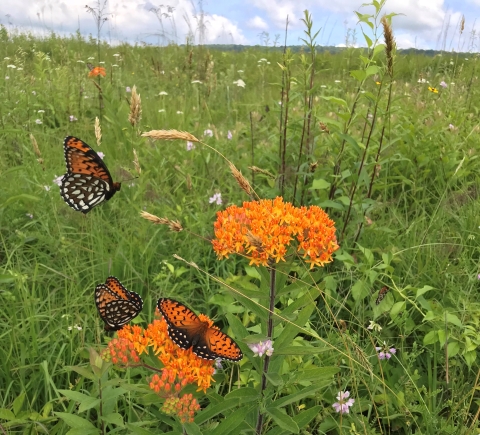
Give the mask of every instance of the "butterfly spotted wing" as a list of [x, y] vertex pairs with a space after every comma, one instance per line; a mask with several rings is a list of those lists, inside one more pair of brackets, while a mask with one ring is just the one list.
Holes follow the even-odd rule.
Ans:
[[62, 179], [60, 189], [60, 193], [65, 202], [76, 211], [80, 211], [85, 214], [89, 212], [92, 208], [101, 203], [110, 199], [121, 188], [121, 183], [114, 183], [110, 174], [104, 162], [94, 150], [81, 140], [72, 136], [67, 136], [64, 141], [64, 154], [67, 168], [67, 172]]
[[379, 305], [386, 295], [388, 293], [389, 289], [387, 286], [383, 286], [379, 292], [378, 296], [376, 300], [376, 305]]
[[95, 303], [101, 318], [105, 323], [105, 330], [110, 331], [116, 331], [122, 329], [124, 325], [128, 323], [140, 313], [143, 307], [143, 300], [137, 293], [127, 290], [116, 277], [109, 276], [104, 284], [100, 284], [96, 286], [95, 293]]
[[188, 349], [191, 347], [194, 354], [201, 358], [208, 360], [214, 360], [218, 358], [234, 361], [239, 361], [244, 357], [240, 349], [233, 339], [215, 327], [210, 327], [208, 322], [201, 320], [194, 312], [184, 305], [174, 300], [165, 298], [160, 298], [157, 303], [157, 307], [162, 314], [166, 321], [168, 326], [168, 333], [173, 342], [183, 349]]

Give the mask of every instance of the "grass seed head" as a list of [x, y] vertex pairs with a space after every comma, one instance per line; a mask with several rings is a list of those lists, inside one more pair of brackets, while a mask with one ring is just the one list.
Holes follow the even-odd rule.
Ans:
[[142, 109], [141, 108], [141, 99], [139, 94], [137, 93], [136, 86], [133, 86], [131, 93], [130, 106], [130, 112], [128, 117], [128, 121], [132, 124], [131, 125], [135, 127], [137, 125], [141, 118]]
[[141, 136], [150, 138], [156, 140], [176, 140], [176, 139], [194, 142], [200, 142], [197, 138], [191, 134], [187, 132], [175, 130], [152, 130], [148, 132], [144, 132]]
[[95, 120], [95, 125], [94, 127], [95, 131], [95, 135], [97, 143], [97, 146], [100, 146], [101, 144], [102, 135], [101, 130], [100, 122], [98, 117], [96, 117]]

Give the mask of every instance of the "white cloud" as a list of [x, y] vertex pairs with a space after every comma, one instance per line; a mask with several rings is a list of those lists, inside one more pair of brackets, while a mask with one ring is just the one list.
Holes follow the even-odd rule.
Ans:
[[[245, 43], [246, 39], [238, 26], [227, 18], [219, 15], [210, 15], [196, 11], [190, 0], [171, 0], [172, 7], [163, 6], [157, 15], [150, 10], [156, 6], [148, 0], [109, 0], [105, 12], [106, 21], [102, 29], [102, 37], [120, 41], [127, 40], [131, 42], [137, 41], [164, 42], [173, 41], [179, 43], [185, 43], [187, 35], [195, 38], [195, 42], [216, 43]], [[34, 31], [43, 30], [47, 32], [54, 31], [60, 33], [74, 33], [79, 29], [84, 34], [92, 33], [95, 37], [97, 32], [93, 17], [85, 7], [86, 2], [93, 7], [97, 1], [89, 0], [32, 0], [28, 1], [10, 0], [2, 0], [0, 6], [0, 23], [5, 24], [11, 23], [15, 27]]]
[[250, 28], [257, 30], [268, 30], [268, 26], [266, 22], [260, 17], [259, 16], [255, 16], [255, 17], [249, 20], [248, 19], [247, 26]]

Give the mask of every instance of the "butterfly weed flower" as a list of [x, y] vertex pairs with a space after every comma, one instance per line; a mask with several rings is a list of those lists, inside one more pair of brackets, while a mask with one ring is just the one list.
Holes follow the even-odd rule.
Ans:
[[339, 392], [335, 398], [339, 401], [332, 405], [336, 412], [342, 414], [349, 413], [349, 408], [354, 405], [355, 400], [351, 398], [348, 397], [350, 397], [350, 393], [349, 391], [345, 391], [343, 392]]
[[295, 207], [290, 203], [284, 201], [280, 196], [273, 200], [264, 200], [244, 202], [242, 208], [234, 205], [222, 211], [217, 212], [217, 219], [214, 225], [215, 237], [212, 241], [213, 248], [219, 258], [227, 258], [231, 254], [235, 253], [244, 255], [250, 259], [250, 264], [267, 266], [271, 262], [285, 261], [289, 246], [295, 240], [297, 244], [297, 251], [311, 267], [321, 266], [332, 261], [332, 255], [339, 247], [336, 240], [334, 223], [319, 206]]
[[134, 343], [127, 339], [121, 338], [115, 338], [110, 341], [106, 352], [102, 356], [105, 360], [110, 361], [114, 364], [119, 365], [126, 367], [130, 365], [134, 365], [139, 363], [140, 359], [135, 347]]
[[95, 67], [89, 72], [88, 77], [91, 78], [95, 77], [100, 76], [106, 77], [106, 71], [104, 67]]

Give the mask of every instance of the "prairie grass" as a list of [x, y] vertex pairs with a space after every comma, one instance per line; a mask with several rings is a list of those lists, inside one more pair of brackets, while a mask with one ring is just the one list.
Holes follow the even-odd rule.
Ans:
[[[147, 47], [124, 45], [113, 47], [77, 36], [38, 39], [24, 34], [9, 35], [5, 27], [0, 27], [0, 178], [1, 271], [0, 282], [0, 429], [5, 433], [90, 433], [60, 413], [79, 415], [103, 433], [116, 430], [120, 433], [229, 433], [223, 422], [244, 433], [389, 433], [478, 433], [478, 403], [479, 251], [479, 146], [477, 56], [442, 52], [430, 57], [418, 52], [403, 54], [390, 45], [385, 56], [381, 38], [368, 49], [349, 48], [337, 54], [315, 52], [315, 35], [310, 17], [305, 15], [306, 47], [301, 53], [252, 47], [236, 52], [187, 46]], [[108, 340], [94, 305], [93, 290], [109, 275], [116, 275], [128, 289], [143, 295], [144, 309], [134, 323], [144, 326], [153, 319], [158, 297], [179, 299], [215, 320], [217, 325], [236, 338], [247, 358], [238, 365], [225, 363], [209, 393], [198, 397], [203, 409], [191, 424], [184, 425], [159, 411], [159, 399], [150, 394], [141, 368], [114, 369], [97, 384], [85, 374], [94, 359], [91, 348], [100, 352]], [[320, 205], [336, 223], [339, 248], [331, 264], [313, 270], [292, 252], [278, 269], [274, 309], [269, 309], [269, 274], [238, 254], [219, 261], [211, 248], [216, 212], [248, 200], [253, 191], [260, 199], [281, 196], [298, 206]], [[122, 182], [122, 189], [112, 199], [84, 216], [65, 205], [53, 180], [65, 172], [62, 141], [66, 135], [77, 136], [102, 153], [115, 181]], [[266, 378], [264, 367], [248, 348], [248, 335], [267, 338], [267, 314], [272, 314], [273, 354]], [[122, 389], [116, 398], [109, 397], [102, 412], [121, 415], [121, 420], [104, 421], [97, 406], [80, 411], [66, 390], [104, 398], [114, 386]], [[337, 414], [332, 406], [338, 393], [347, 389], [355, 400], [349, 414]], [[106, 77], [88, 78], [87, 62], [101, 65], [108, 71]], [[379, 360], [377, 346], [397, 349], [390, 359]], [[383, 285], [391, 289], [379, 305], [374, 302]], [[219, 411], [224, 400], [232, 406]], [[245, 87], [233, 83], [241, 78]]]

